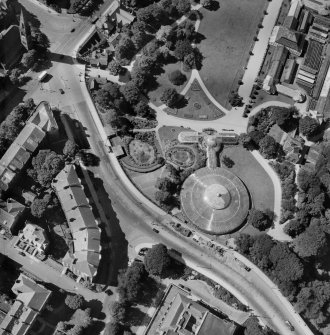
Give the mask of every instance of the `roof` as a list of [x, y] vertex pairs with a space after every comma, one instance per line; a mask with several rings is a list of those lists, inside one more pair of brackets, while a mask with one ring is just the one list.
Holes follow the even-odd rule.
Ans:
[[226, 320], [216, 317], [212, 314], [208, 312], [199, 330], [198, 335], [233, 335], [235, 332], [236, 328], [237, 328], [235, 324]]
[[25, 207], [25, 206], [15, 200], [11, 198], [8, 198], [6, 202], [0, 199], [0, 223], [4, 224], [10, 229], [14, 223], [15, 223], [18, 216], [24, 211]]
[[58, 126], [50, 106], [48, 102], [42, 100], [36, 108], [35, 111], [28, 121], [30, 123], [32, 123], [40, 127], [43, 131], [47, 132], [58, 129]]
[[306, 157], [306, 161], [308, 161], [310, 163], [315, 166], [321, 154], [322, 148], [318, 146], [311, 146]]
[[89, 203], [84, 192], [79, 178], [76, 172], [74, 165], [66, 165], [64, 169], [58, 174], [52, 184], [56, 191], [71, 230], [73, 237], [74, 255], [67, 254], [63, 262], [69, 264], [78, 271], [92, 278], [96, 274], [99, 263], [101, 246], [100, 241], [100, 230]]
[[278, 29], [276, 37], [276, 42], [290, 49], [301, 52], [301, 34], [298, 33], [286, 27], [282, 26], [281, 25]]
[[45, 230], [39, 226], [35, 224], [29, 223], [27, 223], [23, 230], [23, 234], [24, 238], [34, 243], [42, 245], [44, 244], [48, 245], [49, 243], [49, 241]]
[[21, 274], [17, 280], [11, 290], [17, 295], [16, 299], [22, 302], [26, 306], [36, 311], [41, 311], [50, 296], [51, 292], [42, 286], [23, 274]]
[[135, 17], [135, 16], [126, 11], [122, 9], [119, 9], [119, 12], [116, 13], [116, 19], [117, 23], [121, 23], [123, 25], [130, 24], [134, 21]]
[[25, 50], [21, 42], [19, 28], [17, 25], [11, 25], [7, 30], [3, 31], [0, 35], [0, 63], [2, 63], [5, 68], [9, 68], [15, 64], [19, 59]]

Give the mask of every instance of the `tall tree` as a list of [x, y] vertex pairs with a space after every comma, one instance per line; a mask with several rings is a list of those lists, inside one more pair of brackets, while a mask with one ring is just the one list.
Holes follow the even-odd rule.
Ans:
[[147, 254], [145, 255], [144, 262], [146, 269], [149, 273], [149, 274], [164, 277], [168, 274], [168, 271], [171, 263], [171, 259], [168, 253], [166, 246], [162, 244], [157, 244], [152, 247], [152, 248], [148, 250]]

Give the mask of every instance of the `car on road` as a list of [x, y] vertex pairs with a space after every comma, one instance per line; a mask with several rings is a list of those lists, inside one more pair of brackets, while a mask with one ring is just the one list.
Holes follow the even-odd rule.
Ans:
[[75, 32], [75, 28], [72, 28], [70, 32], [72, 33]]
[[188, 291], [186, 292], [191, 292], [191, 289], [181, 284], [177, 285], [182, 289]]
[[22, 256], [26, 256], [26, 254], [24, 252], [20, 251], [17, 253]]
[[157, 228], [152, 228], [152, 229], [155, 233], [159, 233], [159, 230], [155, 229]]
[[291, 323], [290, 321], [286, 320], [285, 322], [287, 326], [290, 330], [290, 331], [294, 331], [295, 329]]
[[65, 93], [63, 89], [61, 88], [60, 87], [59, 91], [62, 95], [63, 94]]

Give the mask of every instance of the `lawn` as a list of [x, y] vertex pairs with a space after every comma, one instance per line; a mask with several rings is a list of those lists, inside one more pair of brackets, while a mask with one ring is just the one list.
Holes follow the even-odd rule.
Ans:
[[129, 151], [131, 156], [137, 164], [151, 164], [154, 162], [155, 158], [155, 151], [153, 147], [147, 143], [139, 141], [140, 140], [134, 140], [130, 142], [129, 147]]
[[[157, 87], [156, 86], [154, 90], [151, 90], [148, 94], [150, 101], [154, 103], [156, 106], [160, 106], [164, 103], [160, 101], [160, 97], [164, 89], [168, 88], [172, 88], [176, 89], [179, 93], [182, 91], [186, 84], [190, 76], [190, 72], [184, 72], [182, 68], [182, 64], [181, 62], [177, 62], [175, 63], [170, 63], [163, 66], [162, 70], [163, 70], [161, 74], [160, 74], [156, 77], [156, 81]], [[181, 85], [177, 86], [171, 83], [169, 79], [168, 78], [169, 73], [170, 73], [175, 70], [180, 70], [186, 76], [187, 80]]]
[[239, 177], [245, 184], [251, 196], [253, 204], [256, 208], [262, 210], [267, 209], [274, 210], [274, 187], [271, 179], [266, 172], [249, 151], [240, 146], [229, 146], [224, 148], [222, 155], [225, 155], [231, 158], [235, 163], [233, 167], [229, 169]]
[[240, 76], [248, 60], [250, 48], [253, 43], [253, 37], [256, 36], [257, 27], [262, 18], [264, 10], [269, 3], [264, 0], [232, 0], [228, 1], [221, 1], [219, 10], [211, 11], [205, 9], [201, 9], [203, 16], [199, 29], [199, 33], [205, 37], [199, 45], [200, 50], [205, 58], [203, 64], [200, 74], [205, 84], [210, 92], [219, 103], [228, 108], [228, 96], [231, 90], [235, 89]]

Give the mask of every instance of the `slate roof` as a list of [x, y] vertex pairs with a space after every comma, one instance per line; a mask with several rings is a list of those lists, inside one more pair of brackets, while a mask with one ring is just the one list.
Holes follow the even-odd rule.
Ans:
[[14, 65], [19, 59], [25, 51], [24, 47], [21, 43], [19, 28], [17, 25], [11, 25], [7, 30], [3, 31], [0, 35], [0, 63], [7, 69]]
[[294, 50], [298, 52], [302, 51], [301, 50], [301, 34], [298, 33], [283, 26], [279, 26], [276, 38], [276, 43], [281, 44], [286, 47]]
[[28, 121], [29, 122], [39, 126], [40, 128], [46, 132], [50, 132], [50, 131], [58, 129], [58, 125], [56, 121], [50, 106], [48, 102], [44, 101], [40, 102], [35, 111]]
[[100, 242], [100, 229], [84, 192], [80, 181], [73, 165], [66, 165], [64, 169], [58, 174], [52, 184], [56, 191], [71, 230], [73, 236], [74, 254], [67, 254], [63, 260], [63, 263], [71, 267], [74, 272], [81, 273], [89, 277], [95, 276], [99, 264], [101, 247]]
[[15, 222], [18, 216], [24, 211], [25, 207], [25, 206], [15, 200], [11, 198], [8, 198], [6, 202], [0, 199], [0, 223], [4, 224], [10, 229]]

